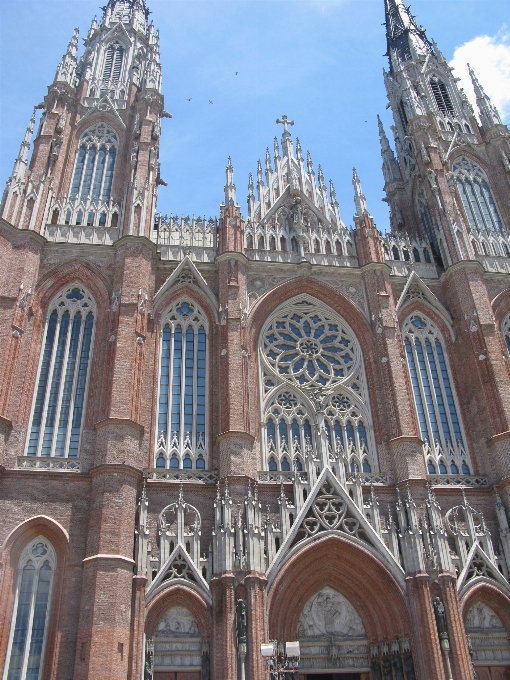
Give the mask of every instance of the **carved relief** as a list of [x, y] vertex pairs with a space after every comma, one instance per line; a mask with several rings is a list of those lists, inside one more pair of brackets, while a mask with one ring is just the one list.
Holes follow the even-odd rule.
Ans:
[[333, 634], [344, 637], [365, 637], [365, 631], [362, 621], [354, 608], [345, 597], [328, 586], [327, 586], [309, 600], [305, 606], [299, 621], [297, 632], [298, 638], [306, 638]]
[[155, 638], [190, 637], [200, 637], [199, 628], [197, 622], [190, 612], [186, 608], [179, 606], [175, 606], [167, 611], [160, 620], [155, 633]]

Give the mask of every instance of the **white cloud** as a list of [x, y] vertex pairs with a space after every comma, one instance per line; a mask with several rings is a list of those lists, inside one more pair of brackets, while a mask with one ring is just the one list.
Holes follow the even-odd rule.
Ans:
[[461, 79], [460, 84], [465, 90], [476, 111], [476, 101], [468, 71], [467, 63], [469, 63], [484, 90], [491, 98], [492, 102], [497, 108], [503, 118], [510, 118], [510, 34], [506, 26], [503, 26], [495, 36], [482, 35], [478, 36], [455, 49], [453, 58], [449, 65], [455, 68], [454, 75]]

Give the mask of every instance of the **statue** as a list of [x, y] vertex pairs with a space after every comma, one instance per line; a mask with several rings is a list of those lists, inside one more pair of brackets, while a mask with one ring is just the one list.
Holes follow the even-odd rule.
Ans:
[[395, 680], [404, 680], [402, 660], [399, 652], [397, 651], [393, 653], [392, 665], [394, 670], [394, 676]]
[[371, 666], [372, 680], [382, 680], [381, 669], [379, 661], [377, 659], [373, 659], [371, 663]]
[[236, 605], [237, 627], [237, 636], [238, 644], [247, 644], [247, 620], [246, 603], [242, 599], [238, 599]]
[[208, 649], [202, 653], [202, 680], [210, 680], [210, 658]]
[[413, 659], [411, 649], [406, 649], [403, 654], [404, 660], [404, 668], [407, 680], [415, 680], [415, 675]]
[[154, 670], [154, 642], [152, 638], [147, 638], [146, 645], [145, 665], [144, 670], [144, 680], [153, 680]]
[[447, 639], [448, 634], [446, 618], [444, 606], [439, 597], [436, 597], [433, 602], [435, 611], [436, 623], [438, 631], [439, 636], [441, 639], [446, 637]]
[[386, 680], [393, 680], [391, 661], [388, 655], [384, 655], [383, 658], [382, 663], [383, 679]]

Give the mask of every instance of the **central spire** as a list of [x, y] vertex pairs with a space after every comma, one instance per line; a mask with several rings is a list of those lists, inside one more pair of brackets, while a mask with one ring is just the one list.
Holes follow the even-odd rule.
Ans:
[[387, 47], [387, 53], [390, 63], [390, 71], [393, 71], [392, 54], [395, 53], [401, 61], [406, 61], [414, 58], [413, 47], [419, 52], [433, 53], [433, 49], [432, 45], [426, 36], [425, 31], [422, 27], [418, 25], [408, 6], [406, 6], [402, 0], [384, 0], [385, 4], [385, 16]]

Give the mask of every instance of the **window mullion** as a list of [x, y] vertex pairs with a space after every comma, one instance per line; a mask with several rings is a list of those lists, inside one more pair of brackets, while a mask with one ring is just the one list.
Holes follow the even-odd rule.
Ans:
[[[52, 350], [52, 354], [48, 371], [48, 379], [44, 399], [44, 403], [42, 411], [38, 445], [37, 446], [36, 457], [40, 457], [43, 443], [46, 420], [52, 381], [56, 355], [58, 349], [62, 315], [59, 314], [55, 331], [55, 337]], [[46, 333], [47, 331], [47, 323], [46, 325]]]
[[179, 406], [180, 418], [179, 445], [179, 467], [183, 469], [183, 447], [185, 439], [184, 428], [185, 424], [184, 415], [184, 409], [186, 386], [186, 376], [185, 372], [186, 366], [187, 332], [187, 327], [183, 323], [182, 328], [181, 359], [181, 365], [180, 402]]
[[193, 454], [193, 458], [196, 458], [197, 435], [196, 431], [197, 427], [196, 420], [197, 420], [198, 398], [198, 355], [199, 351], [198, 328], [194, 327], [194, 345], [193, 368], [193, 384], [192, 393], [193, 397], [192, 420], [192, 429], [191, 438]]
[[55, 412], [55, 422], [50, 449], [50, 457], [54, 455], [55, 451], [55, 445], [59, 427], [61, 410], [62, 408], [62, 397], [66, 379], [65, 381], [67, 364], [69, 357], [69, 351], [72, 334], [72, 327], [75, 314], [73, 316], [70, 309], [70, 313], [69, 324], [64, 352], [61, 377], [57, 396]]
[[[448, 401], [445, 387], [440, 363], [435, 344], [435, 342], [432, 344], [431, 342], [434, 357], [438, 368], [438, 377], [440, 388], [442, 394], [445, 412], [450, 432], [452, 447], [455, 450], [453, 446], [455, 439], [455, 430], [451, 419], [450, 408]], [[444, 357], [446, 370], [447, 370], [446, 363], [446, 357]]]
[[[76, 360], [72, 384], [71, 387], [71, 395], [69, 407], [69, 417], [67, 425], [64, 453], [64, 457], [68, 459], [69, 449], [69, 445], [72, 432], [72, 425], [75, 397], [75, 393], [77, 385], [77, 378], [81, 362], [81, 354], [86, 324], [86, 316], [83, 316], [81, 321], [79, 341], [76, 356]], [[87, 370], [90, 375], [90, 366], [88, 365]], [[89, 362], [91, 358], [89, 353]]]
[[100, 187], [99, 195], [98, 199], [99, 205], [104, 201], [103, 196], [103, 191], [105, 179], [106, 177], [109, 160], [110, 152], [111, 147], [107, 148], [105, 145], [105, 158], [104, 165], [101, 182]]
[[[435, 453], [433, 430], [427, 401], [425, 392], [419, 359], [415, 345], [416, 338], [412, 335], [407, 337], [410, 341], [414, 360], [416, 369], [416, 373], [423, 404], [423, 410], [427, 426], [427, 429], [429, 437], [429, 446]], [[416, 400], [415, 401], [415, 409], [417, 411]], [[419, 421], [419, 415], [417, 412], [418, 418]]]
[[[423, 342], [423, 347], [425, 366], [427, 372], [436, 419], [439, 442], [446, 456], [446, 443], [440, 411], [437, 400], [436, 388], [435, 387], [432, 375], [431, 368], [426, 346], [426, 339]], [[439, 376], [438, 365], [436, 362], [436, 371]], [[434, 349], [432, 343], [429, 339], [432, 349]]]
[[169, 364], [169, 395], [167, 407], [167, 424], [166, 441], [167, 459], [168, 467], [170, 464], [169, 448], [173, 437], [172, 428], [172, 415], [173, 393], [173, 382], [174, 360], [174, 328], [172, 324], [169, 325], [170, 331], [170, 341]]
[[33, 620], [35, 608], [36, 593], [37, 593], [40, 569], [40, 565], [38, 564], [32, 585], [32, 590], [30, 604], [30, 611], [27, 623], [27, 633], [23, 657], [23, 662], [20, 676], [20, 680], [24, 680], [26, 677], [27, 668], [31, 644]]
[[88, 160], [91, 146], [87, 146], [85, 155], [84, 159], [82, 175], [81, 175], [79, 188], [77, 193], [78, 203], [79, 203], [83, 200], [82, 194], [82, 190], [85, 177], [87, 169]]

